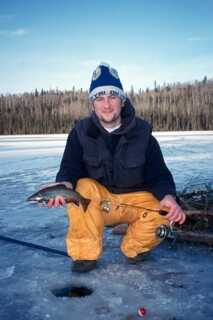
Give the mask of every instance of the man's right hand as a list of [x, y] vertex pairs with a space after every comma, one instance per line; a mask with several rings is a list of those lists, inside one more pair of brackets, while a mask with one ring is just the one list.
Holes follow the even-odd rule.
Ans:
[[63, 206], [67, 203], [66, 202], [64, 198], [65, 197], [60, 196], [56, 196], [58, 197], [52, 198], [48, 201], [47, 207], [48, 205], [48, 208], [54, 208], [58, 207]]

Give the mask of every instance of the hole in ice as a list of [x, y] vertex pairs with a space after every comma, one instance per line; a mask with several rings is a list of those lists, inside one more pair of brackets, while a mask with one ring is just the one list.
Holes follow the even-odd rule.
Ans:
[[93, 292], [93, 290], [87, 287], [83, 286], [73, 286], [64, 288], [58, 289], [56, 289], [52, 290], [52, 293], [57, 297], [61, 297], [80, 298], [91, 295]]

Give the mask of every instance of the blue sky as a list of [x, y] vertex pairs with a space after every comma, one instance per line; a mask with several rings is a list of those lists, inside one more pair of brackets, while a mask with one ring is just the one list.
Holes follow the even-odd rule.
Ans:
[[153, 88], [155, 79], [158, 84], [201, 80], [205, 76], [213, 78], [213, 0], [181, 0], [177, 1], [159, 0], [127, 0], [90, 1], [82, 0], [77, 1], [55, 0], [39, 0], [33, 1], [25, 0], [0, 0], [0, 93], [14, 93], [32, 91], [36, 88], [69, 90], [73, 87], [86, 89], [89, 87], [92, 73], [99, 62], [107, 62], [117, 69], [125, 90], [129, 90], [132, 84], [135, 89]]

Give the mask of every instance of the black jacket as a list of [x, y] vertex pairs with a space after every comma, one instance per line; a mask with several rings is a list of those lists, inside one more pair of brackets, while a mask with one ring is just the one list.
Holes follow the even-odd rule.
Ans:
[[114, 193], [120, 193], [140, 191], [150, 191], [160, 200], [167, 194], [176, 195], [175, 186], [172, 176], [165, 163], [158, 143], [155, 138], [151, 135], [151, 127], [147, 122], [135, 116], [135, 111], [128, 99], [122, 110], [122, 124], [120, 128], [109, 134], [101, 125], [98, 119], [94, 113], [89, 117], [79, 121], [69, 135], [60, 168], [55, 181], [70, 181], [75, 186], [77, 180], [84, 177], [88, 177], [96, 179], [110, 191]]

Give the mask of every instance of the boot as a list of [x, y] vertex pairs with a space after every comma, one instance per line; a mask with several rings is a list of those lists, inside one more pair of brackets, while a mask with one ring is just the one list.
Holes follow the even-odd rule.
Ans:
[[132, 258], [128, 258], [128, 262], [131, 264], [134, 264], [142, 262], [146, 260], [147, 260], [148, 256], [149, 258], [150, 253], [147, 251], [148, 252], [143, 252]]
[[72, 267], [72, 271], [75, 272], [79, 272], [81, 273], [90, 271], [96, 268], [97, 262], [97, 260], [76, 260], [74, 261], [73, 262]]

